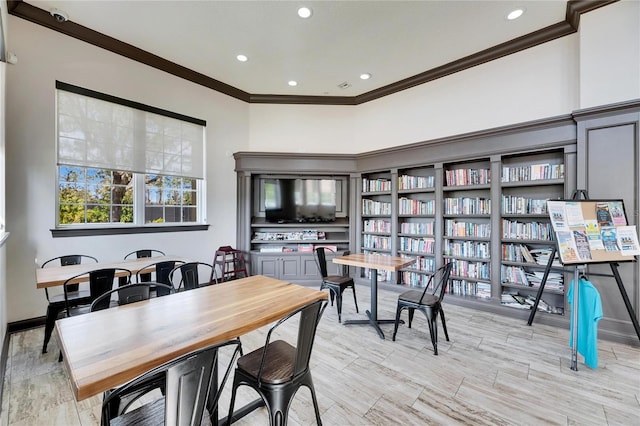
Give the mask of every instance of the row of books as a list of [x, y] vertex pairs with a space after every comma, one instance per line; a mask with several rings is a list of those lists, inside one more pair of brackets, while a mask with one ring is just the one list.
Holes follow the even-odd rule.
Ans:
[[[542, 271], [528, 271], [519, 266], [501, 265], [501, 282], [529, 287], [540, 287], [544, 272]], [[549, 272], [545, 285], [545, 289], [563, 290], [563, 274], [555, 272]]]
[[435, 249], [435, 240], [432, 238], [422, 238], [400, 237], [399, 240], [399, 250], [406, 251], [416, 252], [428, 254], [433, 254]]
[[518, 239], [539, 240], [543, 240], [547, 241], [551, 239], [552, 228], [550, 223], [513, 221], [506, 219], [502, 219], [502, 239]]
[[481, 223], [460, 221], [451, 219], [446, 219], [444, 229], [446, 236], [457, 237], [473, 237], [490, 238], [491, 228], [490, 223]]
[[391, 191], [391, 180], [387, 179], [376, 179], [362, 178], [362, 188], [363, 192], [380, 192]]
[[363, 223], [363, 232], [391, 233], [391, 222], [387, 220], [373, 219], [375, 220], [365, 220]]
[[324, 231], [310, 230], [302, 230], [304, 231], [282, 232], [255, 232], [253, 239], [259, 241], [285, 241], [308, 240], [322, 240], [326, 239], [326, 235]]
[[490, 255], [490, 244], [486, 242], [468, 241], [446, 240], [443, 249], [444, 255], [449, 256], [458, 256], [472, 258], [476, 258], [489, 259]]
[[433, 235], [435, 228], [434, 229], [435, 221], [428, 221], [426, 222], [421, 222], [417, 223], [413, 222], [404, 222], [400, 224], [400, 232], [404, 234], [414, 234], [429, 235]]
[[472, 198], [470, 197], [459, 197], [455, 198], [444, 198], [444, 214], [491, 214], [491, 200], [489, 199], [477, 197]]
[[[518, 293], [507, 292], [501, 294], [501, 305], [519, 309], [532, 310], [536, 298], [531, 295], [521, 295]], [[537, 310], [539, 311], [562, 315], [565, 309], [561, 306], [554, 306], [541, 299], [539, 301]]]
[[430, 275], [408, 271], [400, 271], [400, 278], [402, 283], [409, 286], [414, 287], [424, 288], [428, 283]]
[[403, 197], [398, 200], [398, 208], [399, 214], [403, 214], [426, 215], [435, 214], [435, 200], [425, 201], [417, 200]]
[[303, 244], [299, 244], [294, 247], [289, 245], [285, 246], [265, 246], [260, 248], [260, 253], [278, 253], [301, 252], [313, 252], [316, 248], [320, 247], [324, 247], [329, 250], [336, 252], [338, 247], [334, 245], [325, 245]]
[[[409, 269], [415, 269], [421, 271], [431, 272], [435, 271], [436, 264], [434, 257], [416, 256], [415, 259], [416, 259], [415, 263], [410, 266]], [[413, 257], [409, 256], [404, 255], [401, 257]]]
[[371, 249], [376, 249], [391, 250], [391, 239], [390, 237], [374, 235], [363, 235], [363, 247]]
[[487, 262], [475, 262], [458, 259], [447, 259], [446, 261], [453, 264], [451, 274], [455, 276], [469, 278], [488, 280], [490, 280], [490, 264]]
[[560, 179], [564, 178], [564, 164], [550, 164], [538, 164], [523, 166], [515, 166], [513, 167], [503, 166], [502, 171], [502, 182], [532, 181], [539, 180]]
[[372, 200], [364, 198], [362, 200], [362, 208], [363, 214], [368, 215], [391, 215], [391, 203], [387, 202]]
[[399, 189], [416, 189], [433, 188], [435, 185], [435, 180], [433, 176], [418, 176], [402, 175], [398, 177], [399, 185]]
[[445, 170], [445, 180], [447, 186], [459, 186], [478, 185], [489, 184], [491, 180], [491, 171], [488, 169], [463, 169]]
[[491, 287], [489, 283], [474, 282], [463, 280], [451, 279], [447, 287], [447, 293], [462, 296], [473, 296], [483, 298], [491, 298]]
[[[548, 262], [552, 249], [549, 247], [530, 249], [527, 245], [521, 244], [502, 244], [502, 260], [506, 261], [526, 263], [534, 263], [546, 266]], [[552, 266], [562, 266], [556, 254]]]
[[547, 199], [533, 199], [517, 196], [502, 195], [502, 210], [503, 214], [547, 214]]

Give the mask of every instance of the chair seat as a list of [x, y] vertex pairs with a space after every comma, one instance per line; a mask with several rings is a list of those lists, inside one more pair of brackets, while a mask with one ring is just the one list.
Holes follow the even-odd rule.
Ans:
[[323, 279], [324, 284], [335, 285], [353, 285], [353, 280], [351, 277], [347, 276], [340, 276], [334, 275], [336, 276], [327, 276], [327, 277]]
[[164, 426], [165, 418], [165, 402], [164, 398], [160, 398], [150, 403], [145, 404], [118, 417], [111, 420], [110, 425], [113, 426], [136, 425], [155, 426]]
[[432, 306], [438, 302], [438, 297], [432, 294], [425, 294], [420, 303], [420, 299], [423, 295], [423, 290], [411, 290], [401, 294], [399, 297], [399, 302], [405, 302], [424, 305]]
[[[262, 376], [262, 382], [273, 384], [278, 384], [286, 382], [291, 379], [293, 372], [293, 367], [295, 363], [296, 349], [288, 343], [281, 340], [270, 342], [267, 349]], [[257, 378], [261, 362], [263, 352], [263, 348], [260, 348], [239, 358], [237, 362], [238, 368], [249, 374], [249, 375]]]
[[[86, 303], [85, 300], [89, 300], [90, 296], [89, 290], [80, 290], [78, 291], [68, 292], [69, 302], [74, 303], [77, 301], [81, 303]], [[60, 303], [64, 306], [65, 301], [63, 293], [54, 295], [50, 295], [49, 300], [49, 304], [56, 304]]]

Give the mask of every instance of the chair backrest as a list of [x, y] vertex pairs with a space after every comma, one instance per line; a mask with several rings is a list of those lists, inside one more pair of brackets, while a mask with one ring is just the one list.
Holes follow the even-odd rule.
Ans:
[[[83, 260], [91, 260], [98, 264], [98, 259], [92, 256], [88, 255], [66, 255], [60, 256], [47, 260], [41, 266], [43, 269], [46, 265], [53, 266], [55, 261], [59, 261], [60, 266], [65, 266], [72, 265], [81, 264]], [[72, 284], [67, 287], [67, 291], [78, 291], [78, 284]], [[49, 298], [49, 289], [45, 287], [45, 293], [48, 300]]]
[[[155, 268], [155, 282], [165, 284], [171, 286], [172, 284], [169, 278], [169, 275], [176, 265], [182, 263], [181, 261], [169, 260], [149, 264], [136, 273], [136, 283], [149, 282], [151, 281], [145, 277], [149, 276], [150, 279], [151, 274], [147, 272], [140, 272], [149, 268]], [[160, 286], [156, 290], [156, 295], [160, 296], [168, 294], [165, 287]]]
[[316, 255], [315, 258], [317, 266], [321, 274], [322, 278], [326, 278], [328, 275], [328, 273], [325, 250], [333, 253], [333, 251], [324, 247], [318, 247], [314, 250]]
[[433, 295], [437, 297], [439, 302], [443, 300], [446, 290], [449, 278], [452, 269], [453, 263], [449, 262], [444, 265], [436, 270], [427, 283], [424, 289], [421, 297], [419, 302], [422, 303], [424, 297], [428, 291]]
[[115, 288], [101, 295], [93, 301], [90, 307], [91, 312], [110, 308], [112, 296], [117, 293], [118, 305], [123, 305], [149, 299], [150, 297], [150, 289], [153, 285], [157, 289], [161, 287], [165, 290], [164, 294], [169, 294], [174, 292], [172, 287], [169, 285], [153, 282], [145, 282], [143, 283], [131, 284]]
[[[332, 255], [336, 253], [332, 250], [325, 247], [318, 247], [314, 250], [315, 254], [314, 258], [317, 266], [321, 274], [322, 278], [327, 278], [329, 275], [328, 271], [327, 256], [327, 252]], [[343, 277], [348, 275], [348, 265], [341, 265], [340, 272]], [[350, 250], [345, 250], [341, 255], [345, 256], [350, 254]]]
[[48, 260], [44, 262], [41, 266], [43, 268], [47, 265], [52, 266], [53, 262], [58, 261], [59, 259], [60, 266], [64, 266], [80, 264], [85, 260], [91, 260], [98, 264], [98, 259], [92, 256], [88, 255], [79, 255], [69, 255], [59, 256]]
[[153, 257], [154, 255], [161, 256], [165, 256], [165, 253], [159, 250], [153, 249], [140, 249], [142, 250], [137, 250], [127, 254], [124, 257], [125, 260], [131, 256], [135, 254], [137, 259], [138, 258], [144, 258]]
[[[182, 356], [146, 373], [141, 376], [114, 390], [103, 399], [102, 424], [109, 424], [109, 405], [114, 398], [119, 398], [144, 383], [150, 378], [164, 373], [166, 379], [164, 425], [196, 426], [200, 425], [206, 408], [211, 413], [215, 412], [218, 405], [221, 392], [226, 383], [240, 351], [240, 341], [236, 339], [208, 347]], [[224, 375], [219, 374], [221, 370], [218, 365], [220, 350], [227, 348], [233, 351], [226, 364]], [[216, 383], [214, 379], [221, 376], [220, 384]], [[154, 424], [163, 424], [155, 419]], [[141, 420], [152, 422], [149, 418]]]
[[[191, 290], [206, 285], [215, 284], [215, 281], [199, 282], [199, 269], [207, 269], [207, 273], [202, 275], [205, 276], [210, 277], [214, 266], [203, 262], [187, 262], [175, 267], [169, 274], [169, 280], [172, 286], [177, 289], [183, 288], [185, 290]], [[176, 284], [178, 271], [180, 275], [180, 281], [176, 287]]]
[[67, 315], [69, 315], [69, 291], [68, 287], [75, 284], [80, 277], [88, 276], [89, 282], [89, 299], [87, 304], [91, 303], [103, 294], [112, 290], [116, 272], [123, 274], [129, 283], [132, 272], [123, 268], [103, 268], [101, 269], [95, 270], [76, 275], [67, 279], [63, 285]]
[[309, 364], [316, 332], [317, 326], [327, 305], [326, 300], [317, 300], [298, 309], [280, 320], [274, 325], [270, 329], [267, 335], [266, 342], [263, 351], [261, 363], [257, 378], [259, 385], [261, 382], [261, 378], [267, 351], [271, 336], [275, 329], [283, 323], [293, 317], [300, 315], [296, 347], [296, 353], [290, 381], [305, 373], [309, 368]]

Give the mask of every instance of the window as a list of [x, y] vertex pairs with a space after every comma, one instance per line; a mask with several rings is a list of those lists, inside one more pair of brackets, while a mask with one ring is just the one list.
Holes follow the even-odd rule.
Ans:
[[59, 82], [56, 82], [58, 131], [57, 148], [58, 182], [57, 187], [58, 203], [57, 226], [70, 227], [81, 225], [114, 224], [134, 226], [149, 224], [204, 224], [204, 121], [188, 117]]

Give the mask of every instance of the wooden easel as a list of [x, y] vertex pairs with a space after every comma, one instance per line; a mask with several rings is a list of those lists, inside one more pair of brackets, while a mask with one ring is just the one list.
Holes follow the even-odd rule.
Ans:
[[[578, 285], [579, 279], [586, 269], [587, 264], [577, 264], [574, 268], [574, 283], [575, 287], [573, 292], [572, 315], [574, 327], [573, 326], [572, 346], [571, 369], [577, 372], [577, 348], [578, 296]], [[605, 274], [591, 273], [589, 275], [615, 278], [618, 288], [639, 340], [640, 340], [640, 327], [633, 308], [631, 304], [618, 270], [619, 263], [616, 261], [598, 263], [608, 263], [612, 271], [612, 274]], [[557, 242], [552, 248], [547, 265], [546, 265], [541, 283], [537, 293], [536, 298], [531, 310], [527, 324], [531, 326], [549, 274], [552, 268], [552, 264], [557, 253], [558, 249]], [[581, 199], [588, 200], [587, 190], [576, 190], [572, 195], [571, 200], [577, 200]], [[567, 271], [563, 266], [562, 270]]]

